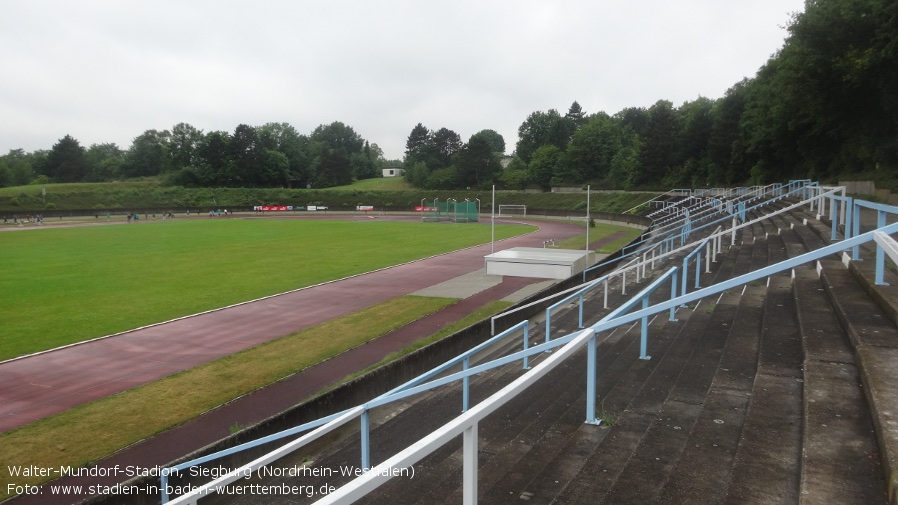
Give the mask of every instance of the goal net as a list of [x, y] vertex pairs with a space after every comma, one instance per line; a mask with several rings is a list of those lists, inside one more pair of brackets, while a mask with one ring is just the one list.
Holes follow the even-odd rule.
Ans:
[[504, 205], [500, 204], [498, 207], [499, 212], [497, 217], [510, 216], [526, 216], [526, 205], [512, 205], [508, 204]]

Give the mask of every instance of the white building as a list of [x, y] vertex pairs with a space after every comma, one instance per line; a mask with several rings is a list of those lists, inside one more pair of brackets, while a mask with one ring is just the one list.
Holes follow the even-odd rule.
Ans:
[[382, 169], [382, 177], [398, 177], [404, 175], [404, 169], [397, 167], [387, 167]]

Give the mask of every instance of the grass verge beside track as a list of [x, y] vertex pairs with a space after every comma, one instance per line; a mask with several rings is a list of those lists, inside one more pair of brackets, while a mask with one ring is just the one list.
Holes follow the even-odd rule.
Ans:
[[[79, 467], [100, 459], [138, 441], [189, 420], [211, 409], [387, 333], [455, 303], [456, 299], [408, 296], [395, 299], [214, 361], [131, 390], [84, 405], [0, 435], [0, 500], [7, 498], [7, 484], [13, 483], [7, 468], [33, 465], [40, 468]], [[37, 485], [47, 479], [15, 477], [15, 484]]]

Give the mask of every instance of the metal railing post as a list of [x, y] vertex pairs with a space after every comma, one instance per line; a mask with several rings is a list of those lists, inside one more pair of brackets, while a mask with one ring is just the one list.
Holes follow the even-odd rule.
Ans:
[[577, 327], [581, 329], [584, 328], [583, 322], [584, 308], [584, 295], [581, 293], [579, 296], [579, 318], [578, 320], [579, 326]]
[[370, 462], [370, 428], [368, 411], [367, 406], [363, 411], [360, 416], [361, 454], [361, 467], [364, 471], [371, 467]]
[[695, 289], [699, 289], [700, 287], [701, 262], [702, 255], [699, 249], [696, 256], [695, 277]]
[[681, 280], [682, 284], [681, 289], [681, 294], [687, 294], [688, 265], [688, 257], [683, 259], [683, 268], [682, 266], [683, 275]]
[[463, 458], [464, 462], [463, 471], [463, 503], [466, 505], [477, 505], [478, 483], [478, 423], [475, 422], [463, 431]]
[[[671, 299], [677, 298], [677, 282], [678, 270], [674, 270], [672, 274], [671, 287]], [[671, 306], [669, 320], [672, 321], [676, 321], [675, 312], [675, 308]]]
[[587, 394], [586, 417], [586, 423], [596, 425], [601, 424], [595, 418], [597, 387], [596, 383], [597, 371], [597, 340], [595, 332], [587, 344]]
[[[885, 256], [883, 247], [877, 243], [876, 252], [876, 258], [875, 281], [875, 285], [888, 285], [884, 280]], [[886, 223], [886, 212], [882, 210], [877, 210], [877, 228], [882, 228]]]
[[[855, 204], [854, 215], [853, 214], [854, 221], [854, 225], [853, 227], [855, 235], [861, 234], [860, 219], [861, 209], [860, 205]], [[853, 256], [852, 261], [860, 261], [861, 259], [859, 255], [859, 245], [855, 245], [853, 248], [852, 255]]]
[[[644, 316], [641, 320], [641, 329], [640, 352], [640, 359], [645, 360], [651, 359], [651, 356], [646, 355], [647, 349], [648, 316]], [[649, 299], [647, 294], [642, 301], [642, 310], [649, 308]]]
[[[469, 391], [470, 377], [466, 375], [463, 379], [463, 407], [462, 412], [466, 412], [469, 407]], [[470, 362], [470, 357], [466, 356], [463, 361], [463, 367], [462, 367], [464, 371], [468, 370]]]
[[[523, 332], [523, 350], [526, 351], [529, 346], [529, 321], [526, 322], [528, 323], [524, 325]], [[523, 369], [530, 369], [529, 364], [529, 355], [525, 355], [523, 359]]]

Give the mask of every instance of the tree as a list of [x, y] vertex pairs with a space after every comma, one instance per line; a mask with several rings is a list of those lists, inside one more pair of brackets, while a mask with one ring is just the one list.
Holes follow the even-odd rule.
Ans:
[[344, 149], [347, 155], [351, 155], [362, 151], [365, 140], [350, 127], [340, 122], [334, 122], [328, 125], [319, 125], [313, 132], [310, 137], [314, 141], [322, 143], [333, 149]]
[[630, 134], [629, 136], [625, 135], [622, 148], [615, 155], [612, 160], [611, 168], [605, 180], [613, 187], [617, 187], [626, 190], [632, 190], [635, 184], [634, 182], [638, 176], [640, 149], [640, 145], [638, 137], [634, 134]]
[[36, 151], [32, 153], [25, 153], [23, 149], [15, 149], [9, 151], [7, 155], [0, 157], [0, 162], [5, 168], [4, 182], [2, 186], [16, 186], [29, 184], [35, 178], [37, 167], [45, 167], [48, 156], [48, 151]]
[[503, 136], [497, 132], [491, 129], [484, 129], [474, 134], [475, 136], [483, 138], [490, 146], [494, 153], [498, 153], [504, 155], [506, 146]]
[[120, 173], [120, 168], [124, 160], [125, 152], [114, 143], [106, 143], [102, 144], [92, 144], [85, 154], [89, 165], [89, 173], [86, 175], [85, 180], [91, 182], [110, 181], [115, 179]]
[[646, 133], [648, 124], [648, 111], [644, 108], [631, 107], [620, 110], [621, 111], [614, 115], [614, 118], [619, 121], [622, 127], [631, 129], [635, 133], [640, 136], [642, 136]]
[[365, 145], [362, 152], [351, 155], [352, 173], [353, 177], [357, 180], [367, 179], [382, 175], [378, 168], [382, 165], [382, 152], [376, 144], [372, 145], [366, 140]]
[[313, 183], [318, 188], [348, 185], [352, 183], [351, 159], [344, 148], [331, 148], [325, 145], [321, 144], [321, 152], [319, 156]]
[[134, 139], [131, 146], [126, 153], [121, 168], [122, 175], [129, 177], [136, 177], [153, 176], [169, 172], [171, 168], [171, 160], [169, 152], [170, 134], [167, 130], [160, 131], [154, 130], [148, 130]]
[[562, 171], [561, 163], [562, 164], [563, 153], [557, 146], [549, 144], [539, 147], [534, 153], [528, 166], [529, 176], [529, 180], [535, 183], [543, 190], [550, 190], [552, 186], [552, 182], [557, 173]]
[[621, 126], [605, 113], [598, 113], [591, 116], [585, 124], [574, 134], [568, 149], [567, 160], [571, 173], [576, 179], [572, 181], [565, 181], [581, 184], [604, 179], [611, 169], [612, 159], [621, 148]]
[[405, 162], [412, 166], [418, 162], [424, 162], [428, 154], [427, 150], [429, 142], [430, 134], [429, 130], [419, 122], [412, 130], [407, 139], [405, 154]]
[[85, 149], [80, 145], [78, 141], [69, 135], [66, 135], [53, 146], [49, 153], [46, 167], [48, 176], [52, 178], [55, 182], [77, 182], [83, 180], [88, 172], [88, 164], [85, 154]]
[[228, 187], [255, 187], [262, 186], [262, 156], [265, 150], [260, 141], [258, 133], [254, 127], [244, 124], [239, 124], [230, 139], [230, 169], [227, 174]]
[[437, 164], [436, 168], [444, 168], [450, 166], [452, 162], [452, 157], [462, 149], [463, 145], [460, 135], [453, 131], [443, 127], [431, 134], [428, 140], [426, 151], [430, 154], [431, 158], [436, 160]]
[[173, 127], [171, 132], [169, 150], [171, 158], [171, 167], [175, 170], [188, 167], [195, 168], [198, 166], [199, 158], [198, 148], [204, 137], [202, 131], [186, 123], [178, 123]]
[[547, 112], [532, 112], [518, 130], [519, 139], [516, 145], [516, 155], [528, 163], [534, 151], [542, 145], [554, 145], [563, 151], [566, 149], [572, 130], [564, 118], [555, 109], [551, 109]]
[[198, 173], [202, 186], [225, 186], [230, 163], [230, 135], [223, 131], [214, 131], [206, 134], [198, 146]]
[[458, 154], [455, 164], [461, 186], [471, 188], [479, 188], [488, 186], [501, 171], [501, 166], [489, 143], [481, 137], [472, 136]]
[[640, 155], [640, 171], [635, 181], [636, 185], [647, 184], [659, 185], [671, 168], [675, 156], [677, 138], [680, 128], [678, 118], [671, 102], [664, 100], [659, 100], [648, 111], [648, 121], [645, 134], [641, 135], [642, 147]]
[[419, 161], [412, 164], [406, 163], [404, 164], [405, 174], [404, 179], [411, 184], [416, 187], [422, 188], [426, 186], [427, 181], [431, 171], [427, 167], [426, 163]]
[[302, 135], [291, 125], [287, 123], [268, 123], [257, 129], [261, 144], [267, 149], [275, 150], [284, 154], [287, 158], [289, 165], [288, 171], [290, 179], [305, 182], [310, 180], [310, 168], [312, 160], [320, 151], [312, 149], [312, 143], [308, 136]]
[[521, 190], [525, 189], [531, 184], [530, 173], [527, 165], [520, 158], [514, 157], [505, 169], [504, 168], [499, 176], [499, 180], [503, 188]]
[[709, 182], [713, 184], [731, 185], [747, 178], [748, 172], [747, 168], [740, 170], [742, 166], [734, 155], [736, 144], [740, 136], [740, 123], [745, 107], [745, 89], [749, 80], [745, 79], [728, 89], [724, 97], [715, 102], [712, 113], [712, 123], [708, 141], [709, 171]]
[[882, 0], [817, 0], [807, 2], [804, 12], [795, 15], [788, 29], [789, 35], [783, 47], [745, 86], [745, 109], [740, 121], [741, 134], [734, 146], [734, 157], [757, 180], [783, 180], [790, 177], [821, 177], [898, 164], [898, 92], [892, 84], [898, 76], [898, 31], [895, 26], [898, 15], [898, 3]]
[[574, 132], [582, 126], [589, 120], [585, 112], [577, 101], [574, 101], [565, 116], [565, 117], [573, 127], [571, 132]]
[[253, 182], [260, 187], [287, 187], [289, 180], [289, 161], [286, 155], [276, 150], [262, 148], [259, 164], [259, 171], [255, 176]]

